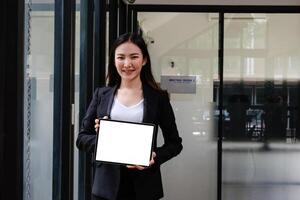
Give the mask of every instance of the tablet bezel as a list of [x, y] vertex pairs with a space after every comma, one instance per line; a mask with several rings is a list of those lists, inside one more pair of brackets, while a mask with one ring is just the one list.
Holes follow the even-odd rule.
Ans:
[[157, 128], [155, 124], [142, 122], [140, 123], [136, 122], [124, 121], [120, 120], [104, 119], [100, 119], [99, 122], [99, 129], [96, 136], [96, 141], [94, 153], [95, 157], [95, 162], [99, 163], [103, 163], [121, 165], [137, 165], [145, 167], [149, 167], [149, 165], [144, 165], [131, 163], [115, 162], [101, 160], [97, 160], [97, 152], [99, 140], [99, 136], [101, 129], [101, 121], [106, 121], [120, 123], [133, 124], [138, 125], [149, 126], [153, 127], [152, 135], [151, 140], [151, 146], [149, 154], [149, 163], [150, 163], [152, 156], [154, 141], [155, 133]]

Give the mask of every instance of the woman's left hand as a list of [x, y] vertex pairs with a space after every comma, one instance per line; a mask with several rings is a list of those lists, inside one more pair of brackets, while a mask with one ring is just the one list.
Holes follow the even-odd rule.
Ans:
[[150, 167], [151, 166], [155, 163], [154, 158], [156, 157], [156, 153], [154, 152], [152, 152], [152, 158], [151, 159], [148, 167], [144, 167], [139, 165], [127, 165], [126, 167], [130, 169], [134, 169], [143, 170]]

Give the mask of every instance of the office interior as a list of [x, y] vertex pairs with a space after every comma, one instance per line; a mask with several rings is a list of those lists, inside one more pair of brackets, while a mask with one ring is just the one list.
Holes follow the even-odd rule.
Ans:
[[[79, 152], [75, 144], [81, 122], [95, 88], [104, 86], [110, 45], [122, 32], [139, 31], [144, 37], [150, 53], [154, 77], [161, 87], [169, 91], [180, 135], [183, 139], [183, 150], [180, 155], [161, 166], [164, 188], [164, 200], [266, 200], [296, 200], [300, 191], [300, 142], [300, 0], [256, 0], [252, 1], [218, 0], [209, 1], [191, 0], [151, 0], [1, 0], [1, 5], [0, 114], [0, 200], [90, 200], [93, 177], [93, 155]], [[168, 78], [179, 80], [189, 80], [189, 84], [173, 85]]]

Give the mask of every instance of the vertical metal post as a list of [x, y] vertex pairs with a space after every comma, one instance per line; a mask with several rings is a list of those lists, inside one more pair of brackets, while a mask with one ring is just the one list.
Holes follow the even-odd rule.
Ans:
[[14, 199], [19, 200], [23, 199], [23, 112], [24, 72], [24, 1], [12, 0], [2, 0], [0, 3], [0, 24], [2, 28], [0, 35], [0, 52], [1, 56], [0, 67], [0, 120], [0, 187], [0, 199]]
[[73, 200], [73, 169], [74, 139], [74, 125], [72, 119], [72, 110], [74, 102], [74, 53], [75, 45], [74, 47], [75, 35], [75, 0], [57, 0], [55, 3], [55, 41], [54, 48], [55, 50], [54, 54], [55, 58], [54, 63], [54, 106], [53, 139], [53, 199], [58, 200]]
[[[90, 0], [82, 1], [81, 6], [81, 25], [80, 30], [81, 34], [80, 43], [80, 95], [79, 121], [81, 122], [92, 98], [93, 92], [96, 87], [103, 86], [105, 85], [105, 68], [106, 64], [105, 60], [106, 56], [105, 52], [106, 46], [106, 1]], [[91, 191], [93, 179], [92, 156], [86, 153], [80, 152], [79, 155], [79, 185], [78, 192], [79, 200], [91, 200]]]
[[217, 199], [220, 200], [222, 199], [222, 151], [223, 131], [223, 71], [224, 65], [223, 67], [224, 61], [224, 12], [220, 12], [219, 15], [219, 48], [218, 55], [219, 77], [220, 81], [219, 88], [219, 110], [218, 131], [218, 156], [217, 179]]
[[[300, 120], [300, 82], [299, 80], [296, 86], [297, 87], [296, 92], [298, 101], [297, 102], [299, 103], [296, 103], [296, 119], [295, 121], [299, 122]], [[296, 139], [299, 140], [300, 138], [300, 123], [297, 123], [296, 127], [296, 131], [295, 129], [296, 133], [295, 133], [296, 135]]]
[[96, 0], [95, 1], [95, 7], [94, 34], [95, 41], [94, 44], [94, 88], [96, 87], [103, 86], [105, 85], [105, 81], [106, 55], [106, 18], [107, 20], [106, 13], [106, 1], [100, 0], [102, 1]]
[[130, 12], [131, 14], [130, 15], [132, 19], [131, 21], [132, 31], [133, 32], [139, 31], [138, 30], [138, 24], [137, 15], [137, 11], [136, 12], [135, 10]]
[[[0, 177], [4, 177], [0, 179], [0, 188], [5, 188], [5, 179], [6, 179], [4, 171], [5, 169], [5, 150], [4, 146], [5, 142], [6, 129], [4, 119], [5, 121], [5, 107], [6, 95], [1, 95], [0, 100], [0, 164]], [[5, 86], [6, 74], [6, 67], [2, 67], [6, 65], [6, 44], [2, 43], [6, 40], [7, 34], [7, 28], [4, 28], [0, 33], [0, 39], [1, 43], [0, 47], [0, 51], [1, 57], [2, 55], [4, 59], [0, 59], [0, 90], [1, 94], [5, 94], [5, 90], [6, 84]], [[7, 27], [7, 14], [8, 16], [7, 9], [7, 0], [5, 1], [1, 1], [0, 4], [1, 5], [0, 20], [1, 27]], [[0, 199], [4, 199], [5, 197], [5, 190], [0, 190]]]
[[110, 0], [109, 3], [109, 46], [110, 48], [117, 37], [118, 35], [118, 0]]
[[128, 4], [125, 4], [123, 0], [118, 0], [119, 10], [118, 14], [118, 18], [119, 24], [118, 22], [119, 28], [119, 35], [123, 34], [123, 33], [127, 32], [127, 28], [128, 14]]
[[[94, 0], [87, 0], [81, 1], [80, 20], [80, 71], [79, 110], [79, 122], [81, 122], [87, 109], [90, 100], [91, 100], [93, 92], [93, 66], [94, 48], [93, 25], [94, 17], [93, 8]], [[79, 152], [79, 167], [78, 196], [78, 200], [87, 200], [91, 199], [92, 170], [91, 159], [91, 155], [83, 152]], [[96, 2], [102, 2], [101, 0]]]
[[137, 19], [133, 19], [132, 16], [133, 9], [131, 5], [127, 5], [127, 11], [128, 9], [127, 13], [127, 17], [126, 28], [128, 32], [132, 32], [133, 31], [132, 29], [132, 25], [133, 21], [134, 21], [136, 20], [137, 22]]

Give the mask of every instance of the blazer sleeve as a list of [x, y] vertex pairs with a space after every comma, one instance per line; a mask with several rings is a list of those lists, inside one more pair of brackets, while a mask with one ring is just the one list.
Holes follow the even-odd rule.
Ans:
[[161, 94], [160, 103], [160, 108], [159, 125], [162, 131], [163, 136], [164, 140], [164, 144], [156, 149], [156, 155], [155, 162], [160, 165], [161, 164], [174, 157], [180, 153], [183, 147], [182, 144], [182, 139], [179, 135], [176, 123], [174, 114], [169, 98], [168, 93], [164, 92], [162, 96]]
[[94, 127], [95, 123], [95, 120], [97, 116], [97, 108], [100, 102], [101, 97], [100, 96], [101, 92], [101, 88], [97, 88], [94, 93], [93, 96], [92, 100], [86, 112], [85, 116], [82, 121], [81, 127], [76, 141], [76, 145], [80, 151], [81, 150], [91, 153], [94, 151], [96, 142], [96, 132]]

